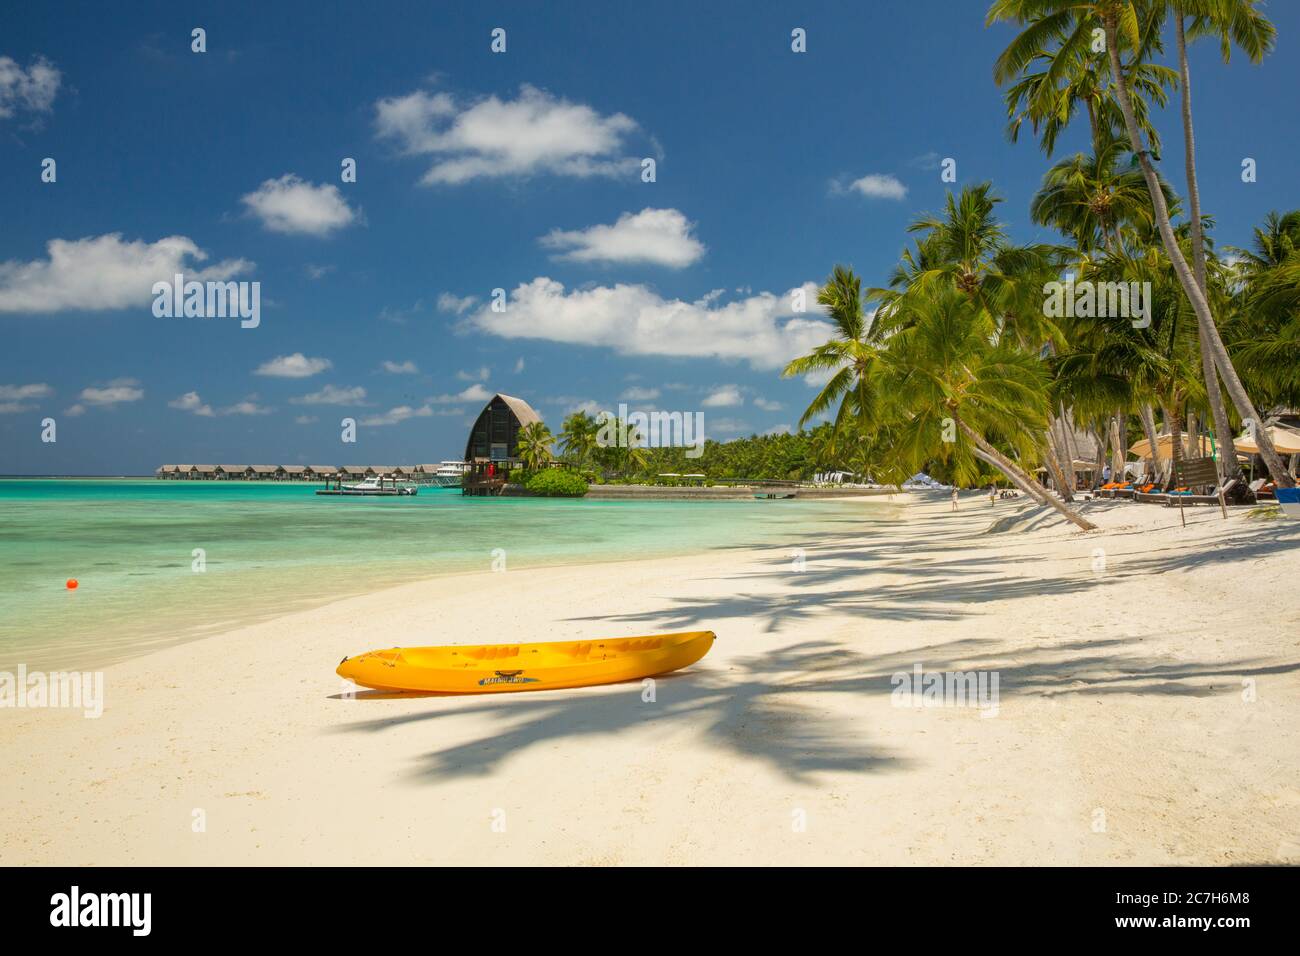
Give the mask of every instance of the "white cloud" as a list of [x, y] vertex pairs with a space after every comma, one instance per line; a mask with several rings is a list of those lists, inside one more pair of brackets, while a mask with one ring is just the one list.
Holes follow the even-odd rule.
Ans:
[[621, 399], [629, 401], [650, 401], [659, 397], [660, 393], [659, 389], [636, 386], [633, 386], [624, 391], [620, 397]]
[[270, 414], [273, 409], [261, 405], [252, 399], [247, 399], [219, 410], [218, 415], [245, 415], [249, 416]]
[[766, 430], [762, 434], [769, 436], [788, 434], [792, 431], [790, 424], [778, 424]]
[[36, 408], [35, 406], [18, 402], [7, 402], [0, 402], [0, 414], [15, 414], [30, 411]]
[[756, 397], [753, 401], [754, 406], [766, 411], [778, 411], [784, 408], [782, 403], [770, 400], [760, 397]]
[[395, 407], [382, 414], [362, 419], [360, 424], [370, 426], [391, 426], [414, 417], [430, 417], [433, 413], [431, 406], [426, 405], [419, 408], [414, 408], [410, 406], [401, 406]]
[[318, 391], [290, 399], [290, 404], [309, 405], [340, 405], [363, 404], [366, 397], [366, 391], [364, 387], [341, 387], [333, 385], [326, 385]]
[[480, 384], [475, 384], [468, 387], [459, 393], [452, 395], [440, 395], [429, 400], [439, 404], [450, 404], [460, 402], [486, 402], [492, 398], [493, 394], [486, 389]]
[[318, 417], [311, 415], [300, 415], [294, 418], [295, 424], [303, 425], [310, 424], [318, 421]]
[[[901, 200], [907, 196], [907, 188], [898, 178], [891, 174], [878, 174], [872, 173], [864, 176], [850, 183], [847, 187], [848, 191], [855, 191], [869, 198]], [[839, 183], [832, 183], [832, 190], [842, 192], [847, 189]]]
[[388, 360], [382, 362], [382, 369], [389, 374], [418, 374], [418, 368], [414, 362], [410, 360], [399, 362]]
[[53, 393], [53, 389], [46, 383], [33, 383], [24, 385], [0, 385], [0, 400], [15, 401], [23, 401], [33, 399], [50, 397]]
[[462, 381], [475, 382], [479, 382], [487, 380], [490, 374], [490, 370], [487, 366], [483, 366], [478, 369], [469, 371], [461, 370], [456, 373], [456, 377]]
[[739, 388], [734, 385], [725, 385], [718, 387], [702, 400], [701, 405], [705, 407], [734, 407], [744, 404], [744, 399]]
[[332, 368], [332, 362], [325, 358], [310, 358], [299, 352], [288, 355], [276, 357], [262, 364], [254, 371], [255, 375], [285, 378], [306, 378]]
[[64, 310], [94, 311], [126, 308], [151, 303], [154, 282], [171, 281], [176, 273], [184, 273], [188, 281], [224, 280], [251, 269], [253, 264], [243, 259], [225, 260], [203, 269], [195, 266], [209, 257], [186, 236], [170, 236], [149, 244], [140, 240], [124, 242], [120, 232], [75, 240], [51, 239], [47, 244], [48, 259], [0, 262], [0, 312], [52, 313]]
[[318, 280], [331, 273], [336, 268], [332, 265], [315, 265], [310, 263], [306, 265], [305, 270], [309, 278], [313, 280]]
[[623, 213], [613, 225], [596, 225], [583, 230], [568, 231], [554, 230], [539, 241], [544, 247], [563, 251], [556, 258], [580, 262], [649, 263], [675, 268], [684, 268], [699, 260], [705, 254], [705, 246], [691, 234], [694, 225], [678, 210], [647, 208], [638, 213]]
[[664, 298], [644, 285], [618, 285], [566, 290], [562, 284], [545, 276], [518, 286], [510, 296], [510, 309], [503, 314], [481, 306], [465, 320], [469, 326], [505, 338], [533, 338], [584, 346], [605, 346], [623, 354], [710, 358], [747, 361], [753, 368], [775, 369], [831, 338], [832, 327], [821, 319], [820, 306], [816, 305], [817, 284], [809, 282], [802, 285], [808, 312], [794, 313], [790, 293], [780, 296], [765, 292], [725, 304]]
[[61, 82], [61, 73], [51, 62], [42, 57], [36, 57], [26, 71], [11, 57], [1, 56], [0, 61], [0, 119], [10, 118], [21, 109], [33, 112], [49, 112]]
[[639, 167], [637, 157], [623, 155], [625, 138], [638, 127], [632, 119], [620, 113], [603, 116], [590, 107], [559, 98], [529, 85], [523, 85], [516, 100], [503, 100], [494, 95], [466, 104], [460, 103], [449, 93], [416, 91], [405, 96], [380, 99], [376, 104], [377, 136], [394, 140], [405, 154], [433, 157], [433, 163], [421, 180], [425, 184], [457, 184], [484, 177], [524, 176], [541, 173], [582, 177], [630, 172]]
[[63, 411], [64, 416], [77, 417], [85, 413], [85, 407], [79, 403], [75, 403]]
[[286, 234], [301, 234], [323, 237], [354, 222], [357, 216], [334, 184], [314, 185], [291, 173], [278, 178], [265, 180], [258, 189], [241, 197], [241, 202], [259, 219], [268, 231]]
[[79, 398], [90, 405], [110, 407], [116, 404], [136, 401], [142, 398], [144, 393], [135, 379], [121, 378], [112, 381], [101, 387], [87, 387], [81, 391]]
[[525, 360], [523, 357], [519, 357], [516, 361], [514, 368], [514, 373], [519, 374], [523, 372], [525, 368]]
[[473, 308], [479, 301], [476, 296], [470, 295], [462, 298], [443, 291], [439, 296], [436, 307], [441, 311], [461, 315]]
[[209, 404], [204, 403], [196, 391], [190, 391], [167, 403], [169, 407], [190, 412], [196, 415], [206, 417], [211, 417], [215, 414]]

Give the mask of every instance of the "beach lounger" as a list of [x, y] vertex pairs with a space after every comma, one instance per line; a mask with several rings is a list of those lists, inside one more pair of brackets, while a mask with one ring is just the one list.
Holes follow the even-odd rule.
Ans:
[[1260, 478], [1249, 483], [1248, 487], [1254, 495], [1257, 500], [1273, 500], [1275, 496], [1273, 490], [1267, 487], [1270, 483], [1269, 479], [1265, 478]]
[[[1208, 494], [1193, 494], [1187, 491], [1176, 490], [1168, 495], [1167, 505], [1172, 507], [1201, 504], [1216, 505], [1220, 503], [1219, 490], [1217, 486], [1214, 491]], [[1225, 499], [1236, 483], [1235, 478], [1225, 483], [1222, 489]]]

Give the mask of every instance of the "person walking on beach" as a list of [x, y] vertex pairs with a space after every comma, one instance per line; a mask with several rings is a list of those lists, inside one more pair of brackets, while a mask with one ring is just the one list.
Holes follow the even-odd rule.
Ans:
[[996, 485], [990, 482], [989, 489], [989, 499], [991, 507], [995, 507], [996, 499]]
[[958, 501], [959, 493], [957, 487], [954, 485], [951, 495], [951, 510], [954, 512], [958, 511]]

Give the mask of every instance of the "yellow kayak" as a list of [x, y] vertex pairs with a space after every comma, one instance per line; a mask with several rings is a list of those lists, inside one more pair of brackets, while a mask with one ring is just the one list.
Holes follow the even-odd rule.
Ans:
[[378, 650], [343, 659], [336, 673], [362, 686], [381, 690], [466, 693], [504, 692], [564, 688], [613, 683], [662, 674], [685, 667], [701, 659], [712, 646], [715, 636], [711, 630], [651, 636], [543, 643], [420, 647]]

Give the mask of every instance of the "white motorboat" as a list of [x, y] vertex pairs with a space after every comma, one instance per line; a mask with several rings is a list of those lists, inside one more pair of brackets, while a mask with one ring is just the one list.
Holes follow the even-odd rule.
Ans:
[[353, 484], [344, 484], [340, 481], [336, 481], [334, 487], [316, 490], [316, 495], [339, 496], [415, 496], [419, 488], [390, 475], [368, 477], [361, 481]]
[[446, 460], [439, 463], [438, 469], [433, 473], [430, 483], [437, 487], [447, 488], [452, 487], [458, 487], [462, 485], [464, 476], [470, 468], [467, 462]]

